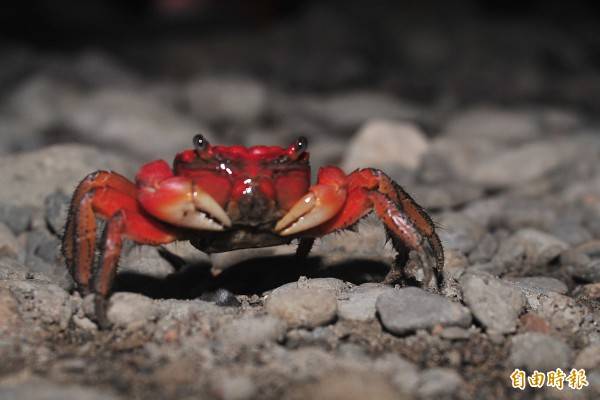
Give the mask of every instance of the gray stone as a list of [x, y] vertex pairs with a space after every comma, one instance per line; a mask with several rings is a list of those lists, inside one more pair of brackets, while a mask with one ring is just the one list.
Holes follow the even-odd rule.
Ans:
[[15, 234], [19, 234], [27, 230], [31, 225], [34, 212], [34, 207], [20, 206], [16, 204], [0, 204], [0, 221], [8, 226]]
[[558, 332], [568, 336], [578, 332], [587, 311], [572, 298], [553, 292], [541, 293], [539, 292], [521, 288], [526, 297], [529, 309], [537, 313], [545, 319]]
[[402, 120], [414, 120], [420, 112], [415, 106], [404, 101], [393, 98], [383, 93], [363, 91], [353, 91], [334, 95], [325, 98], [309, 97], [302, 98], [295, 111], [301, 110], [313, 118], [324, 122], [336, 128], [343, 129], [355, 129], [360, 125], [371, 119]]
[[337, 311], [337, 303], [335, 294], [328, 290], [320, 289], [292, 288], [294, 287], [281, 290], [275, 290], [268, 296], [265, 302], [265, 308], [268, 313], [282, 319], [287, 322], [290, 327], [299, 327], [312, 328], [329, 323], [336, 317]]
[[0, 287], [8, 288], [19, 303], [19, 307], [24, 318], [34, 321], [38, 321], [46, 325], [56, 325], [59, 329], [63, 330], [67, 329], [70, 320], [75, 310], [75, 306], [67, 292], [57, 285], [37, 281], [30, 280], [26, 281], [0, 281]]
[[437, 397], [443, 395], [450, 396], [456, 392], [463, 384], [463, 380], [459, 373], [449, 368], [431, 368], [424, 370], [421, 374], [417, 391], [418, 395], [423, 398]]
[[458, 327], [451, 326], [443, 329], [440, 334], [441, 337], [446, 339], [453, 340], [465, 340], [470, 337], [472, 332], [470, 330]]
[[535, 139], [540, 133], [538, 122], [535, 115], [531, 111], [509, 110], [481, 107], [476, 107], [461, 112], [455, 115], [447, 124], [445, 128], [445, 133], [451, 137], [462, 140], [468, 140], [474, 138], [484, 138], [497, 141], [506, 142], [522, 142], [528, 140]]
[[465, 178], [474, 183], [478, 183], [490, 187], [504, 187], [520, 185], [542, 177], [551, 171], [566, 163], [577, 159], [580, 149], [577, 143], [566, 140], [556, 140], [552, 141], [535, 142], [502, 152], [490, 158], [469, 170]]
[[68, 215], [70, 200], [71, 197], [60, 191], [52, 193], [46, 197], [44, 202], [45, 208], [45, 219], [48, 226], [55, 235], [62, 236]]
[[559, 368], [566, 369], [571, 365], [572, 351], [564, 342], [551, 336], [539, 333], [529, 332], [514, 336], [511, 340], [511, 347], [508, 362], [511, 367], [524, 367], [530, 372], [535, 370], [542, 371], [547, 371]]
[[9, 257], [17, 259], [22, 259], [24, 254], [22, 246], [13, 233], [4, 223], [0, 222], [0, 257]]
[[485, 231], [482, 226], [470, 218], [458, 213], [445, 213], [436, 219], [437, 223], [443, 227], [438, 233], [445, 249], [450, 249], [459, 251], [466, 254], [476, 247], [478, 243], [484, 235]]
[[99, 90], [72, 105], [70, 112], [65, 115], [64, 122], [67, 128], [77, 133], [84, 140], [112, 149], [118, 148], [121, 152], [127, 152], [144, 160], [159, 158], [171, 160], [176, 153], [186, 148], [192, 148], [192, 137], [200, 130], [205, 130], [197, 123], [175, 110], [167, 104], [161, 102], [137, 90], [118, 87]]
[[301, 276], [298, 281], [285, 284], [273, 290], [273, 293], [279, 291], [288, 290], [286, 289], [293, 288], [316, 289], [321, 289], [329, 291], [336, 295], [340, 295], [343, 291], [347, 289], [347, 285], [342, 280], [335, 278], [308, 278]]
[[474, 316], [486, 329], [500, 333], [510, 333], [516, 330], [519, 315], [525, 306], [526, 300], [520, 290], [509, 284], [491, 275], [482, 273], [474, 274], [467, 273], [461, 277], [460, 282], [463, 292], [463, 298], [465, 302], [471, 310]]
[[211, 391], [218, 399], [227, 400], [243, 400], [255, 398], [258, 389], [256, 383], [251, 377], [242, 375], [231, 376], [227, 374], [217, 374], [216, 376], [212, 377], [209, 383]]
[[591, 370], [595, 369], [600, 368], [600, 344], [592, 344], [582, 349], [576, 357], [572, 368]]
[[254, 347], [264, 343], [283, 340], [287, 327], [284, 321], [268, 315], [266, 316], [244, 316], [233, 320], [219, 328], [215, 335], [225, 346], [239, 346]]
[[373, 369], [376, 371], [385, 373], [391, 376], [392, 383], [404, 394], [414, 394], [419, 384], [419, 370], [416, 365], [395, 354], [390, 354], [388, 353], [373, 361]]
[[153, 300], [140, 294], [121, 292], [115, 294], [110, 298], [107, 313], [108, 320], [118, 328], [124, 328], [128, 330], [134, 330], [139, 329], [148, 323], [156, 319], [159, 314], [159, 309]]
[[0, 398], [4, 400], [19, 400], [23, 399], [32, 400], [116, 400], [120, 398], [106, 390], [99, 391], [89, 387], [60, 384], [37, 378], [33, 379], [29, 379], [23, 382], [9, 384], [0, 386]]
[[148, 245], [143, 245], [141, 246], [136, 246], [119, 262], [119, 272], [126, 272], [135, 273], [158, 278], [163, 278], [175, 271], [172, 265], [160, 255], [156, 247]]
[[341, 165], [343, 170], [350, 171], [359, 168], [373, 167], [385, 170], [389, 165], [396, 165], [414, 171], [419, 165], [421, 157], [426, 151], [428, 147], [427, 139], [422, 131], [412, 124], [403, 122], [396, 122], [384, 120], [373, 120], [366, 123], [352, 139]]
[[394, 334], [403, 335], [419, 329], [427, 329], [439, 325], [468, 327], [471, 323], [471, 314], [467, 308], [444, 297], [426, 292], [424, 290], [413, 287], [407, 287], [382, 294], [376, 301], [376, 308], [384, 327]]
[[340, 318], [349, 320], [368, 321], [376, 319], [376, 308], [375, 306], [377, 298], [382, 294], [394, 290], [393, 287], [376, 284], [367, 283], [351, 289], [338, 298], [338, 314]]
[[24, 280], [28, 278], [28, 276], [32, 275], [28, 267], [19, 262], [12, 257], [2, 256], [0, 259], [0, 280]]
[[[72, 144], [55, 145], [31, 152], [11, 155], [0, 158], [0, 170], [4, 171], [0, 176], [0, 187], [4, 188], [0, 193], [0, 205], [23, 208], [28, 207], [43, 209], [45, 197], [59, 189], [65, 193], [72, 193], [76, 186], [87, 174], [99, 169], [113, 169], [125, 175], [132, 171], [131, 164], [127, 161], [90, 147]], [[9, 221], [3, 221], [11, 226]]]
[[188, 105], [193, 114], [201, 120], [208, 122], [221, 122], [225, 121], [241, 123], [250, 123], [256, 120], [264, 113], [267, 100], [267, 94], [265, 88], [258, 82], [244, 77], [232, 77], [210, 78], [206, 77], [194, 80], [188, 84], [186, 91]]
[[533, 276], [531, 277], [507, 277], [503, 279], [512, 283], [520, 288], [533, 291], [537, 291], [541, 293], [556, 292], [556, 293], [565, 294], [568, 292], [568, 288], [566, 284], [559, 279], [543, 276]]
[[499, 246], [499, 243], [496, 235], [490, 233], [486, 233], [481, 239], [473, 250], [469, 254], [469, 261], [474, 264], [477, 263], [489, 262], [493, 258], [497, 251]]
[[26, 233], [26, 247], [27, 263], [31, 256], [36, 256], [48, 263], [56, 263], [60, 253], [60, 241], [57, 237], [52, 235], [46, 230], [39, 229]]

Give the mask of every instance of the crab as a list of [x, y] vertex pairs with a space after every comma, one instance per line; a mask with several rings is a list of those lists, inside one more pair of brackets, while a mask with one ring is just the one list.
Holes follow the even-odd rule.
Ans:
[[[96, 314], [103, 314], [103, 301], [110, 296], [124, 237], [138, 244], [158, 246], [186, 239], [195, 247], [209, 254], [237, 249], [262, 247], [286, 244], [298, 239], [297, 255], [304, 258], [308, 255], [316, 238], [341, 230], [350, 229], [369, 213], [375, 212], [384, 225], [398, 256], [385, 281], [392, 282], [401, 278], [403, 264], [407, 261], [406, 250], [419, 254], [423, 263], [429, 264], [430, 277], [424, 280], [440, 283], [444, 257], [443, 248], [431, 218], [411, 197], [405, 190], [382, 171], [372, 168], [359, 169], [347, 174], [335, 166], [326, 166], [319, 170], [316, 184], [310, 185], [310, 169], [306, 138], [300, 137], [287, 147], [271, 146], [212, 146], [201, 134], [193, 138], [193, 147], [177, 154], [172, 167], [164, 160], [151, 161], [141, 167], [133, 182], [116, 172], [100, 170], [87, 175], [76, 188], [72, 198], [62, 243], [62, 250], [69, 271], [81, 294], [96, 294]], [[97, 236], [97, 217], [107, 220], [101, 236]]]

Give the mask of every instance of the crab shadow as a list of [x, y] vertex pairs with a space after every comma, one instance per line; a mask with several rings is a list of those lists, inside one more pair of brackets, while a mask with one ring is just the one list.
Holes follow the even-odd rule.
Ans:
[[321, 257], [316, 256], [303, 259], [291, 255], [254, 258], [235, 264], [216, 276], [211, 273], [211, 265], [207, 263], [182, 266], [178, 271], [163, 278], [154, 277], [132, 272], [125, 272], [118, 274], [115, 280], [115, 292], [124, 291], [138, 293], [157, 299], [193, 299], [220, 289], [224, 289], [235, 294], [246, 295], [260, 295], [266, 291], [273, 289], [286, 283], [297, 281], [302, 275], [311, 278], [332, 277], [356, 284], [381, 281], [389, 270], [389, 265], [382, 262], [364, 259], [355, 259], [325, 266]]

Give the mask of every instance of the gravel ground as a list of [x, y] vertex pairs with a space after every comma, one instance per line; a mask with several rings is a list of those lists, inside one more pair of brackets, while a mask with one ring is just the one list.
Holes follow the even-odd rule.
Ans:
[[[384, 67], [379, 85], [355, 84], [373, 67], [334, 39], [321, 45], [327, 55], [318, 60], [284, 46], [288, 64], [270, 63], [269, 79], [252, 69], [267, 60], [249, 58], [247, 68], [218, 69], [226, 62], [234, 64], [267, 43], [290, 43], [297, 36], [283, 28], [253, 36], [233, 36], [225, 55], [201, 41], [194, 51], [210, 59], [191, 65], [201, 72], [185, 75], [148, 75], [104, 50], [67, 55], [41, 54], [19, 47], [6, 48], [0, 77], [0, 309], [0, 399], [226, 399], [468, 399], [551, 398], [592, 399], [600, 396], [600, 125], [586, 112], [597, 97], [577, 103], [578, 80], [560, 80], [552, 91], [555, 105], [537, 100], [548, 86], [526, 86], [520, 79], [536, 66], [534, 56], [523, 57], [512, 66], [495, 64], [496, 75], [521, 84], [482, 80], [482, 86], [513, 88], [488, 92], [466, 84], [463, 92], [432, 77], [430, 98], [419, 101]], [[154, 158], [171, 159], [175, 152], [190, 146], [192, 135], [202, 129], [212, 142], [286, 145], [302, 130], [309, 138], [313, 169], [333, 162], [347, 169], [370, 166], [384, 169], [432, 213], [446, 252], [445, 281], [441, 294], [414, 287], [393, 287], [380, 284], [395, 256], [379, 222], [370, 216], [353, 232], [343, 232], [320, 239], [307, 261], [295, 260], [291, 246], [224, 253], [207, 257], [183, 242], [161, 248], [127, 246], [107, 313], [113, 329], [100, 331], [92, 319], [93, 299], [76, 294], [58, 250], [70, 195], [78, 181], [94, 169], [114, 169], [131, 178], [141, 163]], [[512, 389], [509, 377], [514, 368], [542, 371], [585, 367], [589, 385], [582, 390]], [[405, 38], [416, 66], [439, 61], [427, 58], [427, 46], [444, 46], [445, 36]], [[311, 31], [324, 25], [323, 10], [316, 10], [292, 27]], [[154, 49], [174, 57], [192, 47], [182, 43]], [[462, 61], [457, 59], [445, 82], [460, 81]], [[329, 57], [337, 63], [335, 75], [320, 69]], [[588, 83], [599, 87], [600, 78], [590, 72]], [[503, 37], [504, 32], [489, 30], [488, 37]], [[509, 66], [517, 75], [503, 73]], [[301, 68], [288, 69], [297, 60]], [[506, 102], [516, 97], [527, 102]]]

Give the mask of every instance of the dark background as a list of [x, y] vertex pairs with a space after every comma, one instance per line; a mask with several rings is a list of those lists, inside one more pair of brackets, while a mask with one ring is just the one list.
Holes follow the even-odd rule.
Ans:
[[575, 105], [591, 112], [598, 111], [600, 57], [599, 10], [593, 1], [570, 2], [533, 0], [516, 2], [494, 1], [306, 1], [294, 0], [222, 1], [200, 0], [90, 0], [34, 1], [12, 2], [0, 10], [0, 39], [4, 47], [23, 46], [33, 51], [76, 52], [91, 48], [107, 51], [129, 66], [148, 76], [184, 78], [200, 72], [230, 72], [256, 76], [275, 85], [296, 90], [330, 90], [355, 87], [381, 87], [405, 97], [426, 102], [449, 96], [460, 102], [487, 100], [514, 103], [529, 101]]

